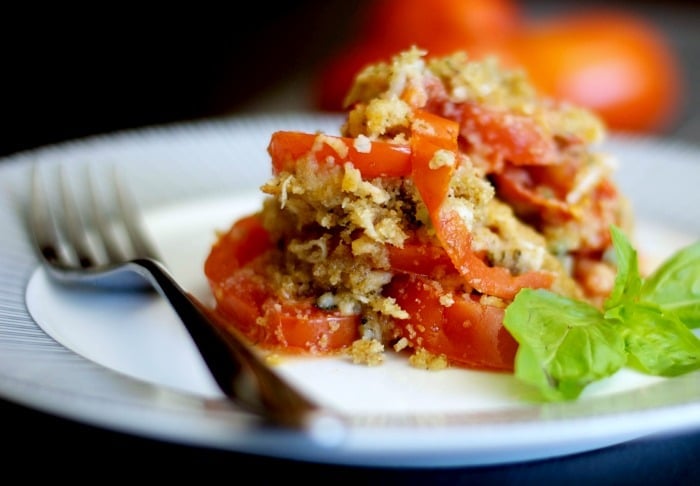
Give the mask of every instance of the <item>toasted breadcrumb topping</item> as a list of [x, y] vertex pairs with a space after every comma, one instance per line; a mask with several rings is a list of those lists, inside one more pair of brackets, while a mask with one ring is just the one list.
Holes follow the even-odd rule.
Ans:
[[448, 363], [447, 358], [443, 355], [435, 355], [423, 348], [419, 347], [409, 358], [410, 365], [414, 367], [429, 370], [440, 370], [448, 367]]
[[[440, 101], [440, 109], [448, 115], [463, 103], [506, 111], [515, 130], [525, 120], [563, 149], [558, 152], [563, 164], [575, 158], [582, 161], [573, 190], [565, 196], [568, 203], [581, 206], [582, 216], [558, 224], [534, 223], [517, 212], [518, 208], [501, 200], [486, 167], [494, 161], [493, 142], [476, 133], [461, 132], [468, 144], [457, 158], [454, 152], [437, 151], [430, 163], [430, 168], [455, 167], [445, 205], [457, 212], [471, 232], [472, 251], [483, 252], [491, 265], [505, 268], [515, 275], [543, 269], [557, 275], [552, 290], [580, 299], [583, 295], [581, 284], [574, 279], [570, 254], [582, 247], [599, 245], [600, 226], [612, 222], [585, 214], [593, 188], [615, 168], [608, 157], [588, 150], [589, 145], [598, 143], [605, 136], [602, 121], [584, 109], [538, 97], [522, 72], [502, 69], [495, 58], [472, 62], [465, 53], [426, 60], [426, 52], [414, 47], [395, 56], [390, 62], [374, 64], [360, 72], [346, 99], [349, 112], [340, 134], [354, 139], [353, 146], [360, 153], [370, 153], [373, 139], [406, 145], [410, 137], [413, 110]], [[373, 366], [382, 362], [386, 342], [397, 351], [413, 348], [412, 366], [434, 370], [449, 366], [446, 357], [432, 355], [410, 336], [400, 338], [394, 329], [394, 319], [408, 319], [408, 313], [382, 292], [393, 276], [387, 246], [403, 247], [409, 235], [420, 229], [428, 235], [434, 235], [428, 211], [410, 177], [381, 177], [365, 180], [352, 163], [339, 164], [332, 158], [321, 168], [314, 155], [323, 144], [330, 145], [341, 160], [347, 155], [348, 147], [334, 138], [319, 133], [311, 153], [297, 161], [292, 170], [281, 171], [261, 187], [267, 196], [261, 213], [263, 224], [280, 249], [269, 260], [269, 278], [282, 295], [293, 297], [314, 297], [320, 309], [335, 309], [346, 315], [361, 315], [361, 337], [347, 351], [353, 362]], [[600, 210], [615, 217], [617, 223], [629, 221], [631, 212], [625, 204]], [[602, 264], [592, 285], [609, 285], [607, 272]], [[484, 304], [500, 307], [507, 305], [498, 297], [482, 296]], [[454, 304], [454, 295], [446, 290], [439, 299], [446, 308]], [[578, 140], [569, 146], [563, 141]]]

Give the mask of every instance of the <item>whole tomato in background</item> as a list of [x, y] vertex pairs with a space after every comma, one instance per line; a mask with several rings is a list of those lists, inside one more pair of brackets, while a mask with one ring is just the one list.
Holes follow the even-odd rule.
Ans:
[[521, 23], [521, 16], [519, 4], [512, 0], [421, 0], [375, 0], [366, 14], [364, 28], [368, 42], [383, 44], [384, 48], [392, 49], [409, 46], [413, 43], [443, 50], [451, 50], [455, 47], [497, 43], [506, 35], [515, 32]]
[[342, 109], [343, 101], [357, 72], [365, 65], [387, 59], [392, 55], [415, 44], [430, 51], [434, 55], [441, 55], [463, 49], [489, 51], [502, 44], [520, 27], [521, 19], [518, 3], [511, 0], [399, 0], [375, 0], [368, 3], [360, 19], [357, 33], [340, 52], [335, 52], [325, 63], [317, 78], [316, 103], [320, 109], [333, 111]]
[[317, 77], [317, 106], [324, 110], [342, 110], [344, 98], [356, 73], [366, 64], [387, 59], [393, 54], [414, 44], [428, 50], [430, 55], [442, 55], [465, 49], [475, 59], [491, 54], [497, 55], [505, 66], [524, 68], [533, 84], [542, 93], [587, 107], [597, 112], [612, 131], [659, 133], [671, 128], [680, 115], [680, 106], [685, 88], [680, 60], [662, 31], [648, 20], [628, 11], [591, 7], [540, 18], [527, 17], [519, 1], [506, 0], [379, 0], [370, 4], [361, 20], [360, 28], [355, 39], [328, 61]]
[[592, 10], [562, 15], [526, 25], [511, 41], [508, 51], [514, 63], [522, 65], [526, 69], [533, 84], [546, 94], [594, 109], [612, 130], [640, 132], [661, 132], [669, 128], [678, 117], [683, 88], [680, 64], [666, 37], [650, 23], [623, 11]]

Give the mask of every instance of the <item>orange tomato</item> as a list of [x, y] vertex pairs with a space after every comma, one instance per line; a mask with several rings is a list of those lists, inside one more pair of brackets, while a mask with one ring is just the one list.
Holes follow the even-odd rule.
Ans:
[[392, 55], [414, 44], [428, 50], [430, 56], [444, 55], [459, 50], [465, 50], [476, 60], [490, 53], [500, 56], [504, 64], [511, 67], [525, 67], [535, 87], [544, 94], [569, 101], [597, 112], [611, 130], [641, 132], [661, 132], [671, 127], [678, 117], [684, 89], [683, 74], [679, 59], [668, 40], [656, 26], [628, 11], [590, 8], [538, 20], [525, 17], [514, 0], [434, 0], [428, 5], [422, 0], [381, 0], [370, 5], [356, 41], [334, 55], [319, 73], [316, 81], [316, 104], [320, 109], [334, 111], [343, 110], [343, 102], [355, 75], [367, 64], [389, 59]]
[[[359, 170], [365, 179], [386, 176], [404, 176], [410, 173], [411, 154], [409, 145], [402, 145], [379, 141], [371, 142], [367, 151], [359, 151], [355, 145], [355, 139], [349, 138], [325, 135], [325, 139], [333, 144], [325, 143], [317, 143], [318, 134], [292, 131], [279, 131], [273, 133], [268, 148], [268, 152], [272, 160], [273, 172], [277, 174], [285, 170], [292, 170], [299, 159], [308, 155], [312, 155], [320, 165], [325, 165], [330, 163], [340, 165], [349, 161]], [[338, 146], [342, 147], [341, 154], [335, 150]]]
[[613, 131], [659, 132], [668, 128], [678, 114], [682, 90], [682, 75], [679, 62], [667, 39], [652, 25], [626, 12], [596, 9], [554, 17], [529, 25], [513, 38], [508, 50], [515, 62], [526, 69], [533, 84], [543, 93], [595, 110]]
[[428, 50], [431, 55], [443, 55], [463, 49], [482, 52], [490, 51], [492, 46], [499, 45], [512, 33], [516, 31], [521, 21], [518, 2], [511, 0], [433, 0], [429, 2], [422, 0], [379, 0], [370, 3], [359, 26], [357, 40], [349, 44], [331, 57], [320, 71], [316, 80], [316, 105], [322, 110], [335, 111], [343, 110], [343, 102], [355, 76], [364, 66], [384, 60], [388, 61], [392, 55], [413, 45]]
[[367, 14], [365, 25], [365, 35], [393, 50], [409, 48], [413, 43], [432, 51], [437, 48], [443, 50], [461, 49], [476, 44], [487, 44], [499, 42], [507, 33], [515, 31], [521, 20], [518, 2], [511, 0], [432, 0], [428, 3], [424, 0], [381, 0], [375, 2]]
[[319, 71], [314, 82], [315, 86], [313, 90], [314, 103], [319, 109], [327, 111], [341, 111], [344, 107], [344, 100], [352, 85], [355, 76], [367, 65], [388, 60], [393, 53], [384, 46], [376, 45], [371, 42], [364, 42], [353, 44], [335, 53], [327, 60]]

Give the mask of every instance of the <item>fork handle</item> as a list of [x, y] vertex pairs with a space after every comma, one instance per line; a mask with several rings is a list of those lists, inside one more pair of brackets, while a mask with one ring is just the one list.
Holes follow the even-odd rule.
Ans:
[[311, 414], [318, 411], [318, 407], [284, 381], [249, 348], [224, 322], [221, 317], [181, 287], [162, 264], [152, 259], [135, 259], [131, 263], [140, 274], [150, 280], [162, 296], [168, 300], [188, 331], [219, 387], [231, 399], [250, 411], [267, 418], [273, 423], [297, 427], [305, 425]]

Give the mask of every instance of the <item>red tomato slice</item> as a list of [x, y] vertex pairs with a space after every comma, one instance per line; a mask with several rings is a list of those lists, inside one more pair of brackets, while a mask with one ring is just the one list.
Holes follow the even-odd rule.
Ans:
[[405, 274], [394, 278], [388, 287], [387, 294], [395, 298], [397, 302], [411, 317], [405, 320], [396, 319], [395, 322], [400, 333], [414, 348], [423, 348], [435, 355], [443, 355], [452, 363], [470, 368], [492, 370], [512, 371], [518, 344], [503, 326], [504, 309], [499, 307], [484, 305], [467, 296], [454, 295], [454, 303], [447, 308], [440, 303], [440, 296], [447, 291], [437, 282], [421, 276]]
[[209, 278], [221, 282], [235, 270], [243, 266], [273, 246], [268, 233], [263, 227], [259, 215], [255, 214], [241, 218], [233, 224], [229, 231], [219, 237], [212, 247], [205, 263], [204, 272]]
[[274, 348], [282, 348], [287, 352], [295, 352], [317, 354], [327, 354], [350, 345], [358, 336], [359, 316], [343, 315], [338, 312], [322, 310], [315, 306], [313, 299], [295, 300], [281, 298], [274, 291], [264, 273], [264, 253], [273, 247], [257, 215], [239, 220], [214, 244], [205, 264], [205, 273], [213, 290], [217, 303], [216, 311], [224, 317], [225, 321], [258, 345]]
[[549, 185], [544, 185], [551, 193], [546, 196], [537, 191], [537, 183], [535, 179], [536, 174], [532, 171], [516, 167], [507, 167], [502, 173], [494, 175], [494, 180], [499, 196], [512, 205], [518, 213], [527, 215], [532, 214], [538, 215], [543, 214], [547, 219], [558, 218], [564, 221], [573, 217], [572, 207], [564, 200], [565, 194], [563, 196], [555, 193], [555, 189]]
[[442, 149], [455, 152], [455, 164], [459, 155], [457, 151], [457, 138], [459, 126], [456, 122], [417, 109], [414, 114], [415, 120], [412, 125], [411, 148], [412, 177], [420, 194], [428, 209], [438, 239], [456, 268], [469, 284], [482, 293], [510, 300], [524, 287], [550, 287], [553, 281], [553, 275], [537, 272], [531, 272], [514, 277], [506, 268], [489, 266], [471, 250], [471, 231], [456, 210], [444, 206], [450, 183], [455, 167], [448, 165], [437, 168], [431, 168], [430, 163], [436, 151]]
[[457, 139], [460, 129], [458, 122], [440, 115], [423, 110], [415, 109], [413, 113], [412, 135], [420, 135], [423, 140], [427, 140], [443, 148], [450, 150], [457, 150]]
[[506, 300], [512, 300], [522, 288], [549, 288], [554, 280], [554, 275], [549, 273], [532, 271], [519, 275], [512, 275], [508, 269], [501, 267], [491, 267], [471, 249], [471, 238], [469, 230], [464, 221], [456, 211], [447, 209], [441, 211], [439, 216], [440, 222], [436, 229], [438, 236], [456, 268], [475, 289], [484, 294], [499, 297]]
[[216, 310], [253, 342], [264, 347], [283, 349], [287, 352], [309, 353], [322, 355], [343, 349], [359, 338], [359, 316], [351, 315], [343, 315], [338, 312], [324, 311], [315, 306], [313, 299], [297, 300], [289, 300], [281, 299], [273, 293], [266, 281], [253, 266], [236, 271], [221, 285], [214, 285], [221, 293]]
[[[438, 168], [431, 168], [430, 163], [436, 151], [443, 148], [429, 140], [424, 140], [421, 136], [414, 133], [411, 139], [412, 149], [412, 177], [417, 189], [431, 216], [438, 212], [440, 207], [448, 195], [450, 184], [454, 171], [455, 167], [446, 165]], [[455, 157], [455, 163], [458, 156], [455, 151], [451, 151]]]
[[[433, 224], [437, 223], [435, 218], [442, 204], [447, 197], [452, 177], [459, 158], [457, 137], [459, 133], [459, 124], [455, 121], [421, 110], [414, 110], [414, 117], [411, 129], [411, 176], [430, 214]], [[437, 150], [444, 150], [450, 152], [454, 155], [454, 164], [438, 167], [430, 167]]]
[[395, 271], [403, 273], [414, 273], [422, 275], [436, 277], [456, 272], [452, 263], [449, 257], [441, 246], [425, 242], [420, 241], [416, 239], [410, 239], [404, 243], [402, 249], [393, 245], [387, 245], [391, 267]]
[[[289, 131], [280, 131], [273, 133], [268, 147], [268, 152], [272, 159], [273, 168], [275, 175], [285, 170], [292, 170], [299, 159], [308, 155], [313, 155], [319, 164], [334, 164], [341, 165], [346, 162], [351, 162], [361, 173], [364, 179], [387, 176], [402, 176], [410, 174], [410, 146], [393, 144], [386, 142], [374, 141], [370, 143], [368, 151], [360, 151], [357, 147], [361, 145], [357, 140], [352, 138], [323, 135], [323, 139], [331, 142], [320, 142], [318, 134]], [[340, 152], [336, 150], [336, 146], [340, 148]]]
[[505, 161], [517, 165], [546, 165], [555, 163], [557, 159], [557, 147], [552, 137], [544, 133], [540, 127], [529, 117], [488, 108], [471, 103], [463, 103], [460, 120], [460, 133], [468, 143], [476, 143], [488, 148], [490, 161], [494, 165], [493, 170], [497, 172]]

